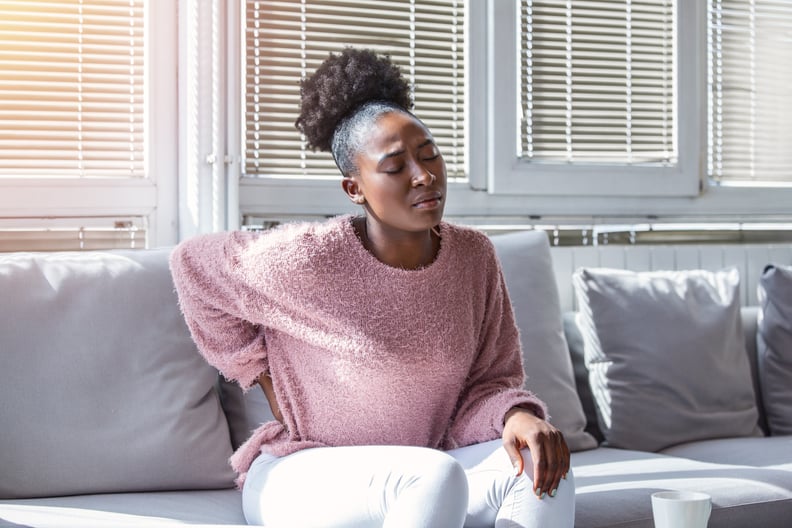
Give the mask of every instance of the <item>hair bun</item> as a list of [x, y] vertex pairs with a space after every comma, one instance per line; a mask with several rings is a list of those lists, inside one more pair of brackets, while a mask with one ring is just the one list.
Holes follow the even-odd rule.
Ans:
[[304, 134], [310, 148], [323, 151], [330, 151], [334, 131], [342, 119], [367, 102], [378, 101], [394, 104], [409, 111], [412, 107], [409, 84], [402, 76], [398, 66], [393, 63], [388, 56], [377, 55], [373, 50], [346, 48], [339, 55], [331, 54], [317, 69], [313, 75], [301, 81], [301, 104], [300, 113], [294, 125]]

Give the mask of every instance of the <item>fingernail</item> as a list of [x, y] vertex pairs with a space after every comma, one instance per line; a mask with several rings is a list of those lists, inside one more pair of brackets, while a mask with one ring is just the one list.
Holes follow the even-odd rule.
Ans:
[[555, 497], [557, 492], [557, 489], [554, 489], [549, 493], [550, 497]]
[[535, 492], [537, 498], [541, 500], [543, 498], [544, 494], [540, 489], [536, 489]]
[[563, 479], [565, 480], [567, 479], [567, 475], [566, 473], [563, 475]]

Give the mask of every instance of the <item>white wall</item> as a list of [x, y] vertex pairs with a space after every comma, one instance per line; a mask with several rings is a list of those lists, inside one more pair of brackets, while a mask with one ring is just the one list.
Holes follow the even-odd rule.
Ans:
[[734, 265], [740, 272], [742, 305], [748, 306], [757, 304], [757, 291], [758, 279], [767, 264], [792, 265], [792, 244], [769, 245], [753, 244], [731, 245], [646, 245], [629, 246], [609, 245], [574, 247], [551, 247], [554, 270], [559, 290], [562, 312], [577, 309], [571, 278], [573, 272], [580, 267], [602, 267], [635, 270], [633, 271], [700, 269], [715, 270]]

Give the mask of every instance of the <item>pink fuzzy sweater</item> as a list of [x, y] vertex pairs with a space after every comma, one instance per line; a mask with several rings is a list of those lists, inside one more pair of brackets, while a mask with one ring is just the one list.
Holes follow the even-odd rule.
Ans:
[[269, 371], [285, 423], [271, 422], [262, 425], [230, 460], [242, 483], [249, 466], [262, 450], [279, 457], [305, 448], [323, 446], [396, 444], [449, 449], [499, 438], [505, 413], [514, 406], [524, 407], [545, 418], [545, 405], [523, 387], [524, 376], [518, 330], [493, 246], [486, 236], [474, 230], [441, 223], [441, 249], [433, 264], [418, 270], [395, 269], [379, 261], [365, 249], [355, 233], [349, 215], [321, 223], [291, 224], [263, 233], [234, 232], [200, 236], [181, 243], [171, 255], [171, 268], [182, 310], [196, 344], [207, 361], [244, 388], [254, 385], [262, 372]]

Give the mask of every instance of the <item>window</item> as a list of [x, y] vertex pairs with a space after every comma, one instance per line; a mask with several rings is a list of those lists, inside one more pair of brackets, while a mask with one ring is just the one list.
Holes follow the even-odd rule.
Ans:
[[727, 184], [745, 182], [767, 182], [792, 184], [792, 100], [792, 3], [785, 1], [710, 0], [708, 14], [708, 98], [708, 175], [716, 182]]
[[491, 193], [515, 193], [539, 195], [618, 196], [685, 196], [699, 193], [696, 122], [685, 120], [695, 114], [699, 82], [696, 72], [696, 53], [690, 53], [696, 38], [696, 3], [665, 0], [578, 1], [558, 0], [523, 0], [519, 2], [492, 3], [494, 26], [505, 30], [489, 36], [489, 46], [504, 51], [494, 63], [490, 85], [517, 85], [519, 90], [490, 93], [490, 111], [503, 118], [491, 134], [488, 189]]
[[[129, 239], [129, 247], [140, 247], [142, 232], [151, 235], [151, 244], [174, 243], [175, 183], [167, 181], [175, 172], [176, 137], [172, 109], [175, 105], [175, 75], [167, 73], [175, 58], [176, 40], [168, 41], [176, 22], [174, 1], [150, 2], [143, 0], [87, 0], [68, 2], [30, 0], [0, 3], [0, 215], [0, 239], [5, 240], [4, 249], [51, 249], [66, 248], [60, 241], [69, 238], [77, 248], [115, 247]], [[151, 53], [151, 46], [159, 44], [157, 54]]]
[[[729, 92], [726, 70], [708, 72], [708, 62], [726, 64], [725, 53], [742, 52], [743, 44], [727, 45], [717, 54], [706, 46], [735, 28], [731, 22], [713, 30], [715, 1], [689, 2], [678, 0], [544, 0], [453, 2], [392, 1], [384, 3], [333, 1], [272, 2], [211, 0], [228, 8], [229, 22], [218, 20], [219, 27], [238, 28], [239, 34], [230, 35], [228, 85], [213, 96], [228, 95], [226, 160], [229, 190], [225, 202], [232, 210], [229, 219], [321, 216], [356, 211], [339, 190], [336, 171], [329, 156], [308, 152], [293, 126], [297, 110], [298, 79], [315, 68], [330, 50], [349, 44], [388, 51], [410, 71], [409, 54], [414, 51], [416, 83], [420, 92], [420, 51], [442, 45], [458, 55], [426, 58], [427, 73], [435, 63], [443, 74], [432, 80], [452, 82], [432, 91], [460, 96], [465, 113], [459, 118], [459, 102], [452, 103], [442, 135], [464, 145], [454, 174], [462, 176], [449, 184], [448, 217], [498, 218], [530, 224], [541, 218], [633, 219], [732, 218], [772, 221], [788, 219], [792, 188], [770, 190], [754, 184], [737, 188], [725, 184], [737, 181], [707, 171], [708, 140], [721, 134], [723, 163], [738, 151], [726, 145], [726, 108], [732, 100], [742, 112], [751, 106]], [[432, 14], [424, 19], [438, 36], [429, 46], [420, 40], [423, 8]], [[715, 97], [722, 97], [721, 115], [708, 125], [707, 116]], [[756, 71], [785, 71], [785, 63], [766, 65]], [[766, 2], [743, 0], [756, 11]], [[763, 59], [778, 59], [773, 53], [757, 50]], [[416, 93], [417, 113], [421, 115], [420, 93]], [[726, 19], [736, 10], [723, 8]], [[779, 19], [790, 16], [777, 8]], [[443, 124], [429, 123], [435, 131]], [[458, 46], [465, 46], [460, 60]]]
[[118, 2], [102, 3], [92, 2], [58, 3], [29, 1], [24, 3], [2, 3], [0, 21], [7, 43], [4, 47], [5, 63], [0, 75], [3, 82], [3, 104], [6, 108], [0, 128], [0, 143], [3, 147], [0, 168], [1, 176], [122, 177], [143, 177], [144, 32], [142, 3]]
[[137, 249], [146, 247], [146, 230], [139, 218], [122, 218], [116, 217], [111, 222], [106, 219], [81, 218], [78, 223], [72, 218], [38, 220], [33, 228], [29, 219], [18, 220], [8, 219], [0, 220], [0, 252], [21, 251], [68, 251], [110, 249]]
[[[339, 51], [348, 45], [371, 48], [391, 55], [414, 86], [415, 112], [431, 129], [445, 157], [450, 180], [467, 189], [469, 125], [467, 118], [468, 78], [466, 25], [469, 3], [462, 0], [393, 0], [382, 2], [365, 2], [305, 0], [300, 2], [286, 2], [246, 0], [237, 16], [235, 2], [229, 3], [231, 19], [236, 18], [243, 35], [239, 78], [231, 75], [228, 93], [244, 93], [238, 108], [243, 136], [235, 143], [235, 130], [230, 131], [229, 152], [239, 153], [242, 161], [239, 173], [239, 215], [329, 215], [356, 210], [339, 189], [340, 175], [328, 153], [315, 153], [308, 150], [294, 127], [299, 101], [299, 79], [312, 72], [332, 51]], [[231, 36], [231, 47], [236, 45], [236, 38]]]
[[332, 52], [338, 52], [346, 46], [367, 47], [392, 56], [414, 89], [413, 98], [416, 113], [432, 131], [445, 156], [449, 178], [465, 179], [465, 87], [464, 2], [460, 0], [361, 2], [323, 1], [284, 2], [248, 0], [244, 17], [245, 37], [245, 123], [244, 174], [253, 177], [302, 177], [339, 179], [339, 173], [329, 154], [310, 152], [294, 126], [299, 106], [299, 81], [312, 72]]
[[521, 0], [520, 81], [520, 157], [524, 160], [567, 163], [607, 163], [639, 166], [643, 164], [673, 165], [678, 161], [675, 140], [674, 84], [675, 80], [673, 1], [605, 2], [564, 2], [541, 0]]

